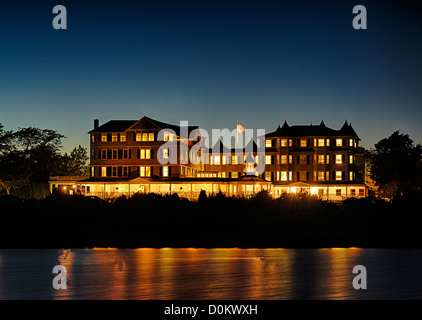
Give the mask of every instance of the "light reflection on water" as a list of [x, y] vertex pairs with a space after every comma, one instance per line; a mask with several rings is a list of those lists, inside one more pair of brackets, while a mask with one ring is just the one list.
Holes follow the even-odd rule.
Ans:
[[[312, 299], [422, 299], [422, 250], [360, 249], [356, 248], [342, 249], [176, 249], [165, 248], [159, 249], [143, 248], [141, 249], [104, 249], [20, 250], [8, 249], [0, 250], [0, 299], [140, 299], [144, 300], [153, 299], [214, 299], [253, 300]], [[356, 275], [352, 273], [353, 267], [358, 264], [366, 266], [368, 274], [368, 290], [355, 290], [352, 286], [353, 279]], [[67, 269], [67, 289], [55, 290], [52, 286], [52, 281], [55, 275], [51, 271], [56, 264], [62, 264]]]

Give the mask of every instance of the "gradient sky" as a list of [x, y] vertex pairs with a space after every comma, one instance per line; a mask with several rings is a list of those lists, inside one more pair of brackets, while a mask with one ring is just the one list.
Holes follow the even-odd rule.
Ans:
[[[319, 124], [322, 118], [327, 126], [338, 130], [346, 120], [350, 121], [367, 149], [396, 130], [409, 134], [416, 143], [422, 143], [422, 7], [407, 1], [179, 1], [91, 1], [87, 4], [81, 1], [4, 1], [0, 4], [0, 122], [9, 130], [30, 126], [53, 129], [65, 135], [63, 152], [79, 145], [89, 147], [88, 131], [93, 128], [93, 119], [98, 118], [101, 124], [114, 119], [136, 120], [145, 115], [158, 120], [175, 124], [184, 119], [209, 131], [213, 128], [235, 128], [236, 119], [247, 128], [264, 128], [269, 133], [286, 120], [290, 124]], [[352, 28], [353, 7], [359, 4], [365, 5], [368, 13], [368, 30], [356, 30]], [[56, 4], [66, 5], [68, 30], [56, 30], [52, 28], [53, 8]]]

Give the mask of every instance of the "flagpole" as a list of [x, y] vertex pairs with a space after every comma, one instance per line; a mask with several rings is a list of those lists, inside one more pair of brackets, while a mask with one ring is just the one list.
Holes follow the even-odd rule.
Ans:
[[236, 130], [236, 147], [234, 148], [237, 148], [238, 144], [238, 121], [237, 119]]

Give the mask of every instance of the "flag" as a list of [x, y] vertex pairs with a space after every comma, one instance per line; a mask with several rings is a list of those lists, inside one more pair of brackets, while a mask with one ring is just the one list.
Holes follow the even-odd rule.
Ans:
[[246, 130], [245, 129], [241, 124], [237, 123], [237, 131], [241, 133], [242, 133]]

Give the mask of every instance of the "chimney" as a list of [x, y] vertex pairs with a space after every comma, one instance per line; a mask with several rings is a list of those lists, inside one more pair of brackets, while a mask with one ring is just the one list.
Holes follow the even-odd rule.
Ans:
[[99, 126], [99, 119], [94, 119], [94, 130], [98, 128]]

